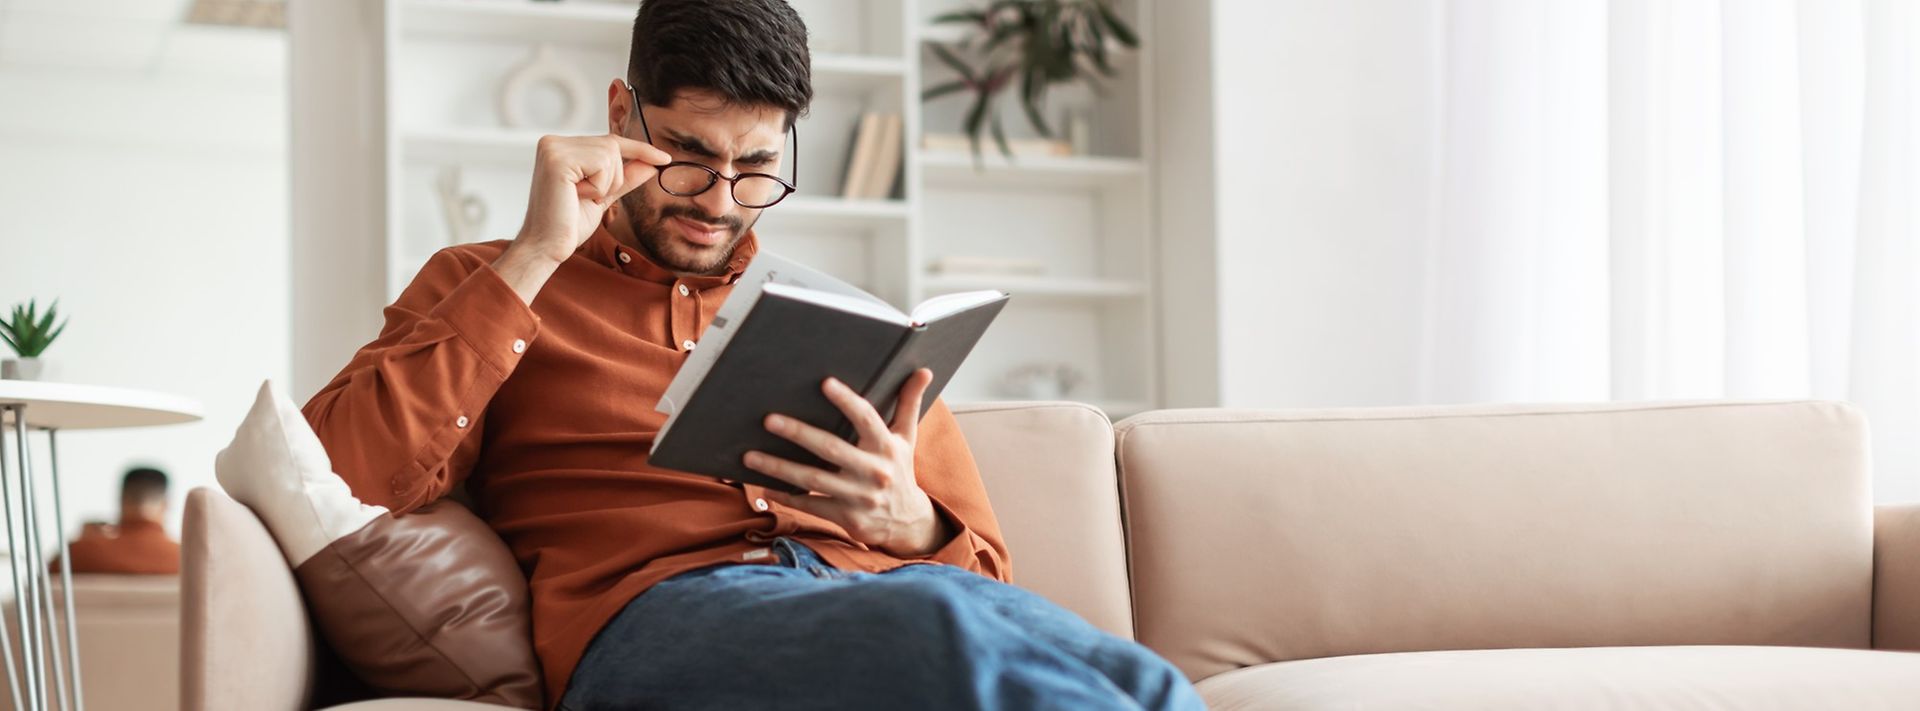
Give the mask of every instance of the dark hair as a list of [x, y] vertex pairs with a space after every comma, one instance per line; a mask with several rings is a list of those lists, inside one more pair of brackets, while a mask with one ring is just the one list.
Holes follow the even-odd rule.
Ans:
[[132, 468], [124, 475], [122, 485], [122, 497], [146, 500], [165, 496], [168, 486], [168, 476], [158, 469], [147, 467]]
[[643, 103], [665, 106], [681, 88], [713, 90], [732, 103], [775, 107], [786, 110], [789, 125], [806, 112], [813, 96], [806, 26], [795, 10], [784, 0], [642, 0], [634, 23], [627, 79]]

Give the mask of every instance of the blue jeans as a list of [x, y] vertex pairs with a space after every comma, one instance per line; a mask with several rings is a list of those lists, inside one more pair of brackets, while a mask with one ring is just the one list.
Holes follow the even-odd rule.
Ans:
[[831, 567], [805, 546], [785, 538], [773, 541], [778, 565], [721, 565], [674, 576], [639, 596], [603, 628], [576, 667], [560, 707], [565, 711], [659, 708], [700, 709], [1205, 709], [1191, 685], [1171, 664], [1140, 645], [1100, 631], [1077, 616], [1028, 591], [947, 565], [912, 565], [880, 574], [848, 573]]

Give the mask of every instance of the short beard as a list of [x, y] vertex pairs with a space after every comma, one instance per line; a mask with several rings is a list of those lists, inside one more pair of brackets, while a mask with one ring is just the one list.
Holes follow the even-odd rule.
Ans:
[[[752, 225], [744, 222], [737, 216], [713, 217], [691, 204], [677, 202], [656, 208], [651, 204], [644, 186], [620, 198], [639, 248], [655, 263], [675, 273], [702, 275], [716, 275], [725, 271], [732, 253]], [[727, 228], [731, 237], [711, 255], [703, 259], [700, 255], [687, 253], [687, 246], [665, 222], [673, 216]], [[725, 189], [725, 186], [717, 185], [713, 189]]]

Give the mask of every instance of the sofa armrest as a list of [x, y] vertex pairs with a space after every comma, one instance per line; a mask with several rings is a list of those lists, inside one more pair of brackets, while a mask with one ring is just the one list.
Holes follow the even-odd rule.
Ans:
[[1892, 649], [1920, 651], [1920, 503], [1878, 506], [1875, 513], [1873, 645], [1876, 649]]
[[300, 592], [278, 544], [252, 511], [216, 489], [200, 487], [188, 493], [183, 526], [180, 636], [181, 710], [186, 711], [222, 711], [228, 709], [287, 711], [310, 708], [314, 682], [312, 638]]

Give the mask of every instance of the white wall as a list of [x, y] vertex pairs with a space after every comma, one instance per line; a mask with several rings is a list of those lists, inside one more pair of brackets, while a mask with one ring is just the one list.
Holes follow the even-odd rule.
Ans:
[[[1187, 46], [1211, 46], [1210, 58], [1162, 51], [1161, 164], [1163, 191], [1161, 212], [1168, 253], [1162, 257], [1169, 405], [1254, 407], [1401, 404], [1416, 399], [1424, 233], [1432, 143], [1430, 0], [1300, 0], [1278, 3], [1214, 0], [1205, 21], [1210, 38], [1191, 30], [1193, 5], [1161, 9], [1161, 17]], [[1218, 301], [1217, 322], [1195, 317], [1212, 300]], [[1210, 87], [1196, 89], [1209, 64], [1214, 68]], [[1206, 244], [1208, 222], [1217, 240]]]
[[[203, 403], [206, 419], [194, 424], [152, 429], [62, 433], [60, 450], [70, 532], [84, 518], [117, 518], [118, 477], [131, 463], [155, 464], [174, 477], [174, 531], [186, 489], [213, 483], [213, 456], [231, 437], [261, 379], [288, 377], [288, 272], [284, 44], [277, 32], [180, 27], [174, 26], [154, 42], [149, 52], [97, 66], [35, 61], [17, 54], [0, 57], [0, 164], [0, 305], [57, 297], [72, 325], [47, 353], [48, 379], [150, 389], [192, 397]], [[45, 31], [63, 30], [56, 16]]]

